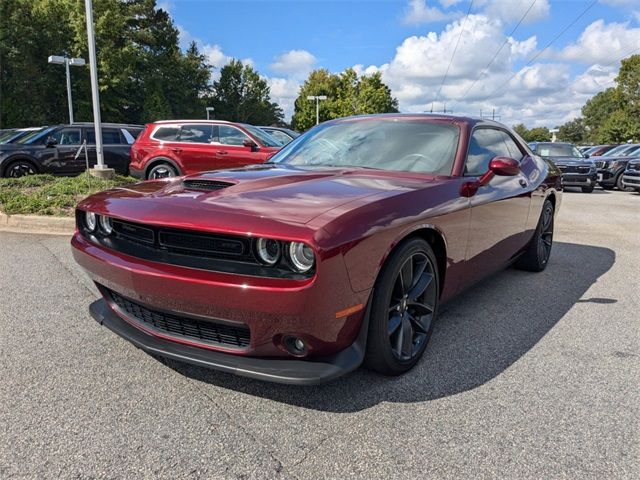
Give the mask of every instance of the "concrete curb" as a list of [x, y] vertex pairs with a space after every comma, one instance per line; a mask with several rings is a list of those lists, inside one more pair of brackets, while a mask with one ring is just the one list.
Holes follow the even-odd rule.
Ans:
[[6, 215], [0, 211], [0, 232], [28, 233], [37, 234], [65, 235], [71, 236], [75, 229], [75, 219], [71, 217], [38, 216], [32, 215]]

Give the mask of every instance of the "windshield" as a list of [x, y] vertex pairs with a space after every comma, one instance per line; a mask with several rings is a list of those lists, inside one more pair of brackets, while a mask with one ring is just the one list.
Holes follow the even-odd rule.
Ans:
[[281, 143], [279, 142], [270, 135], [262, 130], [256, 127], [249, 125], [243, 125], [245, 129], [251, 133], [255, 137], [265, 146], [270, 147], [282, 147]]
[[635, 152], [638, 147], [638, 145], [627, 145], [625, 149], [620, 150], [617, 154], [619, 156], [629, 156], [634, 152]]
[[275, 163], [279, 162], [292, 165], [337, 167], [360, 167], [377, 169], [450, 175], [458, 145], [459, 133], [458, 127], [448, 124], [392, 118], [390, 119], [371, 119], [339, 122], [314, 128], [288, 145], [270, 160]]
[[40, 131], [42, 129], [38, 129], [34, 130], [30, 129], [28, 130], [16, 130], [7, 135], [3, 136], [0, 140], [0, 144], [19, 143], [19, 140], [27, 136]]
[[45, 128], [47, 129], [36, 130], [27, 134], [18, 140], [13, 143], [20, 144], [31, 144], [42, 138], [52, 130], [52, 128]]
[[580, 152], [575, 146], [567, 144], [555, 144], [552, 143], [548, 144], [538, 144], [536, 147], [536, 153], [543, 157], [568, 157], [583, 158], [583, 156]]
[[0, 144], [5, 142], [12, 138], [16, 135], [16, 131], [14, 130], [6, 130], [8, 131], [4, 131], [0, 132]]

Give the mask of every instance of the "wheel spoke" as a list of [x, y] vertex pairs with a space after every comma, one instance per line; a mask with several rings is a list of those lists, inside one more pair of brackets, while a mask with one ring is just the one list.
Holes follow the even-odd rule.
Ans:
[[411, 287], [413, 279], [413, 258], [409, 258], [404, 264], [401, 268], [400, 273], [400, 280], [403, 294], [407, 294]]
[[388, 326], [388, 332], [389, 336], [391, 336], [399, 330], [397, 329], [401, 326], [402, 322], [401, 316], [399, 314], [393, 316], [389, 319]]
[[402, 328], [401, 326], [402, 336], [401, 351], [402, 357], [409, 357], [412, 355], [413, 345], [413, 337], [414, 331], [408, 316], [402, 317]]
[[427, 334], [430, 324], [431, 317], [427, 315], [423, 316], [414, 317], [416, 316], [410, 316], [410, 319], [414, 328], [414, 331], [419, 334]]
[[433, 279], [433, 275], [426, 273], [423, 268], [423, 272], [416, 282], [412, 287], [408, 294], [409, 299], [416, 301], [425, 291], [427, 287]]
[[414, 314], [418, 316], [422, 316], [432, 314], [434, 309], [433, 306], [425, 303], [412, 302], [408, 302], [407, 306]]

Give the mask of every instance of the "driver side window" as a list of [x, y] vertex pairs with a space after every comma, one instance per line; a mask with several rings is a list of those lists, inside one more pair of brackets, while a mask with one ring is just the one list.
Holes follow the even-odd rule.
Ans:
[[464, 174], [471, 176], [478, 176], [483, 174], [488, 171], [490, 161], [497, 156], [511, 157], [511, 153], [507, 147], [504, 141], [502, 132], [491, 128], [481, 128], [474, 131], [470, 140]]
[[219, 125], [219, 143], [226, 145], [242, 146], [244, 140], [250, 140], [248, 136], [241, 131], [234, 127], [229, 126], [225, 125]]
[[81, 142], [81, 132], [79, 128], [64, 128], [59, 130], [51, 135], [56, 141], [58, 145], [79, 145]]

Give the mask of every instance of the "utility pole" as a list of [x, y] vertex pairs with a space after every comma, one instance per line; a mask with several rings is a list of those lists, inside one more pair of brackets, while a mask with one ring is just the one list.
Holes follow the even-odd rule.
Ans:
[[91, 171], [92, 175], [102, 178], [113, 178], [115, 171], [104, 164], [100, 106], [98, 85], [97, 64], [93, 18], [92, 0], [85, 0], [88, 48], [92, 95], [95, 135], [97, 164]]
[[327, 100], [327, 95], [313, 96], [309, 95], [311, 96], [307, 96], [307, 100], [313, 101], [314, 99], [316, 102], [316, 125], [320, 124], [319, 123], [319, 102], [322, 101]]
[[48, 63], [53, 64], [58, 64], [65, 65], [67, 94], [68, 100], [69, 120], [72, 125], [74, 122], [72, 99], [71, 83], [70, 74], [70, 66], [84, 66], [86, 61], [82, 58], [69, 58], [65, 56], [58, 56], [52, 55], [48, 57]]

